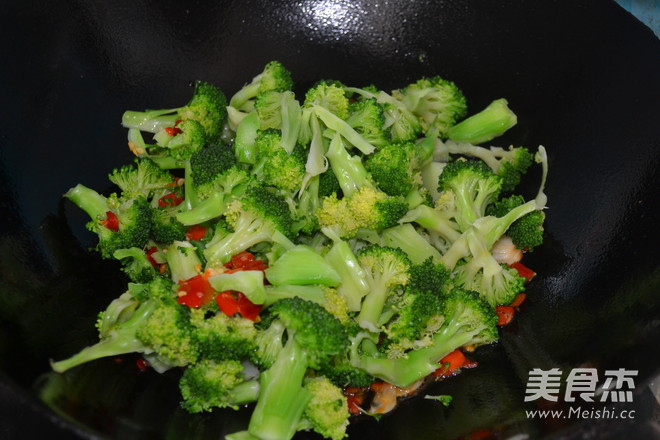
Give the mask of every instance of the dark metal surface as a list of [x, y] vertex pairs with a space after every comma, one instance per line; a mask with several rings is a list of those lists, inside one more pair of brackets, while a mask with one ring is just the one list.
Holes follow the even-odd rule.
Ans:
[[[116, 266], [85, 250], [94, 242], [84, 228], [85, 216], [60, 200], [61, 194], [77, 183], [104, 190], [108, 171], [131, 160], [119, 119], [124, 109], [176, 105], [188, 99], [190, 82], [199, 79], [215, 82], [230, 95], [270, 60], [278, 59], [291, 69], [300, 91], [319, 78], [335, 78], [357, 86], [373, 83], [385, 89], [400, 87], [422, 76], [439, 74], [460, 84], [475, 112], [496, 97], [507, 97], [520, 122], [502, 141], [529, 146], [545, 145], [550, 154], [549, 203], [546, 245], [524, 260], [540, 274], [529, 286], [529, 296], [514, 326], [505, 329], [500, 344], [475, 355], [481, 365], [439, 385], [438, 392], [456, 394], [452, 407], [445, 409], [430, 400], [412, 400], [378, 423], [363, 419], [350, 426], [350, 439], [453, 439], [487, 427], [503, 437], [523, 432], [534, 438], [556, 435], [569, 438], [648, 437], [644, 420], [632, 424], [560, 421], [551, 424], [525, 418], [523, 396], [528, 371], [533, 368], [570, 368], [587, 363], [604, 368], [638, 368], [640, 384], [659, 370], [660, 282], [658, 183], [660, 179], [660, 40], [612, 1], [384, 1], [308, 0], [273, 2], [252, 0], [213, 3], [137, 1], [4, 2], [0, 19], [1, 87], [0, 191], [0, 438], [92, 438], [96, 434], [122, 439], [213, 438], [243, 428], [247, 414], [224, 411], [193, 417], [178, 410], [175, 374], [138, 373], [130, 362], [100, 361], [65, 376], [47, 375], [49, 358], [62, 358], [94, 340], [93, 324], [97, 312], [122, 290], [126, 281], [116, 275]], [[37, 390], [61, 415], [57, 415], [39, 399]]]

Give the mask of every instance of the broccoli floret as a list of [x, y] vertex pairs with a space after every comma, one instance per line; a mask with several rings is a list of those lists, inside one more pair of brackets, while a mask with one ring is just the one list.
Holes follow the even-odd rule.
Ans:
[[502, 179], [496, 175], [492, 171], [485, 163], [475, 160], [459, 160], [449, 163], [445, 166], [439, 178], [438, 187], [439, 191], [452, 191], [456, 211], [454, 217], [461, 231], [465, 231], [477, 219], [484, 216], [488, 206], [496, 201], [501, 191]]
[[384, 130], [385, 119], [383, 107], [377, 102], [375, 98], [370, 98], [350, 103], [348, 110], [349, 114], [346, 122], [354, 129], [369, 143], [378, 148], [385, 146], [390, 142], [389, 133]]
[[248, 427], [250, 433], [259, 438], [291, 438], [299, 427], [305, 408], [312, 397], [311, 393], [304, 388], [303, 383], [308, 368], [318, 368], [333, 356], [337, 356], [348, 348], [349, 342], [344, 326], [320, 305], [295, 297], [278, 301], [268, 309], [274, 318], [273, 323], [278, 322], [286, 328], [287, 339], [270, 368], [260, 375], [261, 392]]
[[175, 218], [178, 213], [178, 209], [175, 207], [160, 207], [153, 209], [152, 216], [153, 221], [151, 231], [151, 236], [155, 242], [159, 243], [168, 244], [174, 241], [183, 241], [186, 237], [186, 229], [184, 225]]
[[447, 142], [440, 144], [436, 150], [436, 154], [443, 154], [447, 153], [471, 156], [480, 159], [488, 165], [496, 174], [502, 178], [502, 192], [510, 192], [520, 183], [522, 175], [524, 175], [532, 164], [534, 158], [531, 152], [525, 147], [517, 147], [509, 146], [508, 150], [500, 147], [494, 147], [486, 148], [463, 142], [458, 144], [448, 140]]
[[[543, 243], [543, 234], [544, 230], [543, 225], [545, 218], [544, 212], [540, 210], [535, 210], [523, 216], [511, 224], [505, 234], [510, 237], [517, 248], [532, 251], [536, 247]], [[517, 195], [513, 195], [497, 202], [490, 207], [487, 214], [501, 217], [509, 213], [512, 209], [525, 204], [524, 197]]]
[[288, 192], [295, 192], [301, 188], [305, 174], [305, 161], [304, 152], [299, 149], [294, 149], [293, 153], [288, 153], [282, 146], [282, 133], [278, 130], [271, 129], [259, 132], [255, 141], [258, 149], [258, 162], [252, 171], [266, 184]]
[[517, 220], [530, 213], [543, 208], [536, 200], [532, 200], [521, 205], [516, 206], [501, 217], [489, 216], [480, 217], [455, 241], [451, 245], [441, 257], [441, 262], [452, 271], [461, 258], [478, 255], [480, 249], [485, 249], [486, 253], [491, 256], [490, 251], [494, 243], [503, 236], [509, 227]]
[[243, 111], [251, 111], [254, 107], [254, 100], [260, 94], [272, 90], [282, 92], [293, 89], [293, 81], [290, 72], [285, 68], [283, 64], [277, 61], [271, 61], [265, 65], [263, 71], [253, 78], [251, 82], [242, 87], [239, 91], [234, 94], [230, 100], [229, 105], [234, 108]]
[[314, 431], [320, 434], [325, 438], [335, 440], [341, 440], [345, 438], [350, 416], [347, 398], [343, 395], [342, 390], [325, 377], [321, 376], [307, 380], [303, 388], [312, 396], [305, 409], [303, 415], [302, 428], [305, 429], [307, 425]]
[[325, 127], [339, 133], [352, 146], [358, 149], [364, 154], [370, 154], [376, 148], [371, 144], [345, 120], [349, 113], [349, 102], [345, 95], [345, 89], [332, 85], [320, 84], [307, 91], [303, 115], [303, 126], [301, 130], [301, 141], [305, 143], [312, 141], [320, 135], [324, 129], [318, 121], [322, 122]]
[[112, 254], [114, 258], [122, 261], [122, 270], [134, 283], [147, 283], [157, 276], [157, 273], [153, 265], [147, 256], [146, 252], [140, 248], [133, 247], [126, 249], [119, 249]]
[[337, 117], [344, 120], [349, 116], [349, 103], [348, 99], [345, 95], [345, 91], [343, 87], [333, 84], [324, 82], [320, 82], [306, 91], [304, 106], [309, 107], [320, 106], [333, 114]]
[[154, 135], [154, 139], [159, 147], [167, 149], [167, 155], [177, 160], [189, 160], [192, 155], [203, 148], [206, 144], [206, 134], [202, 124], [193, 119], [187, 119], [177, 123], [174, 129], [167, 128], [162, 130]]
[[441, 137], [446, 137], [447, 131], [459, 120], [466, 115], [467, 105], [465, 97], [456, 84], [440, 77], [436, 76], [431, 78], [423, 78], [399, 90], [393, 91], [392, 95], [402, 101], [410, 111], [418, 117], [424, 132], [432, 128], [437, 130]]
[[207, 198], [213, 191], [225, 189], [216, 181], [229, 170], [236, 165], [237, 161], [230, 147], [219, 143], [210, 145], [192, 155], [190, 161], [192, 184], [201, 199]]
[[328, 228], [342, 238], [350, 238], [355, 236], [360, 229], [379, 231], [397, 224], [407, 211], [408, 207], [407, 203], [400, 198], [390, 196], [370, 186], [364, 186], [348, 197], [339, 199], [334, 195], [324, 198], [321, 207], [317, 213], [319, 224], [322, 228]]
[[[116, 302], [111, 303], [107, 310], [99, 316], [100, 342], [85, 348], [70, 358], [52, 363], [53, 370], [61, 373], [73, 367], [101, 358], [131, 353], [141, 353], [147, 356], [153, 365], [163, 370], [175, 366], [184, 366], [195, 362], [199, 354], [192, 340], [192, 331], [187, 310], [177, 304], [171, 281], [158, 277], [141, 288], [135, 286], [127, 292], [135, 298], [129, 300], [124, 296], [119, 298], [125, 307], [118, 307]], [[126, 301], [135, 301], [135, 305], [125, 306]]]
[[522, 175], [527, 172], [533, 161], [533, 156], [526, 147], [517, 147], [510, 146], [508, 150], [494, 147], [491, 148], [498, 159], [497, 165], [492, 168], [495, 173], [503, 179], [502, 189], [503, 192], [510, 192], [520, 183]]
[[264, 328], [260, 328], [255, 337], [255, 348], [249, 354], [249, 360], [253, 363], [262, 371], [269, 369], [275, 362], [286, 341], [286, 328], [279, 320], [273, 320]]
[[257, 332], [253, 321], [239, 316], [230, 317], [220, 312], [205, 318], [207, 312], [202, 309], [191, 309], [191, 322], [194, 327], [193, 337], [199, 349], [201, 358], [217, 361], [232, 360], [239, 361], [247, 357], [255, 347], [255, 340]]
[[152, 210], [145, 196], [139, 196], [129, 199], [122, 198], [113, 193], [107, 198], [93, 190], [82, 185], [78, 184], [63, 195], [70, 200], [89, 215], [92, 220], [86, 224], [87, 229], [98, 235], [99, 242], [96, 248], [103, 258], [111, 258], [116, 250], [134, 247], [143, 248], [149, 239], [152, 220]]
[[109, 176], [109, 180], [119, 187], [121, 191], [121, 197], [128, 199], [136, 198], [141, 195], [150, 200], [157, 193], [167, 189], [172, 189], [175, 185], [172, 175], [155, 164], [152, 160], [145, 158], [136, 158], [133, 165], [126, 165], [114, 170]]
[[201, 124], [205, 133], [205, 137], [208, 142], [215, 142], [219, 140], [223, 124], [227, 114], [226, 107], [226, 98], [222, 91], [214, 85], [201, 81], [196, 81], [192, 98], [187, 105], [179, 108], [160, 110], [152, 110], [144, 112], [126, 111], [122, 117], [122, 124], [128, 128], [133, 128], [152, 133], [157, 133], [166, 128], [174, 128], [178, 121], [194, 120]]
[[432, 292], [438, 296], [446, 293], [447, 287], [451, 285], [451, 272], [441, 263], [435, 263], [431, 257], [420, 264], [413, 264], [410, 269], [409, 273], [410, 277], [406, 287], [412, 291], [421, 292]]
[[341, 281], [341, 277], [329, 263], [318, 253], [310, 247], [306, 245], [298, 245], [288, 250], [278, 259], [270, 264], [270, 265], [265, 271], [266, 277], [271, 284], [276, 285], [322, 285], [330, 287], [338, 286]]
[[379, 325], [385, 304], [396, 289], [407, 284], [409, 280], [409, 270], [411, 266], [411, 261], [404, 252], [397, 248], [385, 247], [377, 245], [370, 245], [361, 249], [357, 253], [358, 262], [365, 271], [368, 285], [370, 289], [365, 298], [359, 313], [356, 319], [360, 326], [373, 332], [379, 332]]
[[255, 109], [259, 117], [260, 125], [260, 130], [273, 129], [281, 130], [281, 146], [289, 155], [295, 148], [302, 122], [302, 116], [300, 104], [295, 98], [294, 93], [290, 91], [280, 92], [272, 90], [256, 96]]
[[[479, 292], [487, 302], [494, 306], [502, 304], [510, 304], [518, 293], [524, 290], [524, 278], [520, 277], [515, 269], [499, 264], [490, 252], [492, 246], [515, 220], [536, 209], [534, 201], [516, 207], [503, 217], [486, 216], [480, 219], [457, 240], [442, 258], [442, 262], [450, 269], [454, 271], [454, 282], [458, 285]], [[463, 262], [459, 260], [465, 258]]]
[[391, 95], [375, 87], [357, 88], [347, 87], [346, 91], [350, 93], [354, 93], [365, 99], [375, 99], [383, 108], [385, 121], [384, 128], [392, 142], [401, 142], [414, 141], [422, 131], [422, 127], [418, 118], [408, 109], [404, 103]]
[[344, 194], [341, 191], [341, 187], [337, 178], [335, 174], [330, 170], [319, 175], [319, 180], [318, 197], [322, 198], [334, 194], [340, 196]]
[[269, 242], [288, 241], [287, 237], [291, 235], [292, 220], [289, 209], [283, 198], [264, 187], [252, 187], [247, 190], [244, 195], [230, 203], [226, 209], [225, 216], [227, 222], [234, 232], [228, 234], [216, 242], [208, 245], [204, 251], [204, 255], [210, 267], [228, 262], [232, 256], [262, 242]]
[[450, 128], [447, 133], [450, 140], [457, 142], [467, 142], [473, 144], [480, 144], [491, 140], [496, 137], [500, 136], [509, 129], [517, 124], [517, 117], [509, 107], [506, 99], [501, 98], [493, 101], [483, 110], [478, 113], [471, 116]]
[[185, 201], [176, 217], [178, 221], [187, 226], [198, 224], [214, 219], [224, 214], [226, 207], [236, 196], [240, 196], [250, 184], [251, 178], [248, 172], [238, 165], [229, 147], [222, 145], [214, 145], [206, 148], [193, 155], [186, 169]]
[[421, 161], [418, 155], [417, 149], [415, 144], [411, 142], [384, 145], [375, 153], [367, 158], [365, 162], [365, 166], [367, 170], [371, 175], [379, 188], [386, 193], [393, 196], [400, 196], [405, 197], [414, 189], [419, 187], [422, 183], [421, 171]]
[[388, 358], [396, 358], [405, 357], [409, 350], [418, 349], [430, 345], [432, 340], [431, 336], [438, 330], [443, 321], [442, 314], [444, 302], [444, 298], [437, 293], [430, 290], [414, 290], [408, 287], [395, 310], [391, 312], [394, 316], [386, 325], [384, 331], [386, 336], [381, 342], [379, 349], [387, 354]]
[[359, 355], [354, 347], [352, 354], [352, 364], [357, 368], [362, 368], [371, 374], [396, 386], [406, 387], [436, 370], [441, 359], [449, 353], [458, 348], [469, 345], [477, 346], [493, 342], [498, 339], [497, 324], [497, 316], [493, 307], [481, 300], [475, 292], [455, 288], [445, 299], [443, 313], [443, 323], [431, 337], [429, 346], [408, 352], [406, 357], [394, 359]]
[[257, 400], [259, 393], [259, 383], [257, 379], [246, 380], [244, 373], [244, 367], [239, 361], [233, 360], [218, 361], [210, 359], [203, 359], [197, 363], [186, 368], [182, 376], [179, 384], [182, 397], [181, 407], [191, 413], [210, 411], [214, 408], [228, 408], [237, 409], [241, 405], [252, 402]]

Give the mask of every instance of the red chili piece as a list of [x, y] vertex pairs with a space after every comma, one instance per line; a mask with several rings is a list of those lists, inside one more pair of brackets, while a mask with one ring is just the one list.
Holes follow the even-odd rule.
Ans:
[[504, 326], [510, 323], [514, 317], [515, 311], [514, 307], [509, 306], [500, 305], [496, 307], [496, 312], [498, 317], [498, 321], [497, 325]]
[[196, 276], [184, 281], [180, 281], [179, 292], [184, 292], [186, 293], [178, 298], [178, 303], [184, 305], [194, 308], [198, 308], [209, 303], [213, 298], [215, 291], [205, 277], [201, 275]]
[[510, 264], [509, 267], [514, 268], [518, 273], [521, 277], [525, 278], [525, 283], [529, 282], [536, 274], [533, 270], [530, 269], [525, 266], [520, 262], [515, 262], [517, 263]]
[[146, 251], [146, 254], [147, 258], [154, 268], [158, 266], [158, 264], [153, 257], [154, 256], [152, 255], [158, 251], [157, 247], [153, 246]]
[[176, 126], [174, 127], [166, 127], [165, 129], [166, 133], [170, 136], [175, 136], [183, 132]]
[[443, 366], [439, 368], [432, 374], [437, 377], [446, 377], [451, 376], [457, 373], [459, 369], [463, 367], [466, 363], [467, 359], [461, 351], [457, 349], [447, 355], [441, 359], [439, 363]]
[[101, 220], [101, 222], [106, 228], [116, 232], [119, 230], [119, 221], [117, 216], [111, 211], [107, 211], [106, 214], [106, 220]]
[[186, 234], [186, 238], [190, 241], [197, 241], [201, 240], [205, 237], [208, 229], [200, 225], [194, 225], [187, 230]]

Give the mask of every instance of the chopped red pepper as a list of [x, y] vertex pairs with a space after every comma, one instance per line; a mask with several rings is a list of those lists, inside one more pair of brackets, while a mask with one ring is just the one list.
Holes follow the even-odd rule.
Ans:
[[190, 241], [197, 241], [201, 240], [205, 237], [208, 229], [200, 225], [194, 225], [187, 230], [186, 234], [186, 238]]
[[183, 132], [179, 128], [175, 126], [173, 127], [167, 127], [165, 128], [165, 132], [170, 136], [175, 136]]
[[244, 251], [232, 257], [231, 261], [225, 264], [225, 267], [230, 270], [224, 273], [231, 273], [242, 270], [265, 270], [267, 265], [261, 260], [255, 260], [254, 255], [249, 252]]
[[158, 203], [159, 207], [166, 207], [177, 206], [185, 200], [174, 193], [170, 193], [158, 199]]
[[178, 299], [178, 303], [184, 305], [194, 308], [198, 308], [209, 303], [213, 298], [215, 291], [205, 277], [200, 274], [189, 279], [179, 281], [179, 291], [181, 295]]
[[515, 311], [514, 307], [510, 306], [500, 305], [496, 307], [496, 312], [498, 317], [498, 321], [497, 325], [504, 326], [510, 323], [514, 317]]
[[519, 293], [514, 299], [514, 301], [509, 305], [512, 307], [517, 308], [523, 303], [526, 298], [526, 294], [524, 293]]
[[525, 283], [529, 282], [536, 274], [533, 270], [530, 269], [525, 266], [520, 262], [515, 262], [517, 263], [510, 264], [509, 267], [514, 268], [518, 273], [521, 277], [525, 278]]
[[101, 220], [101, 222], [106, 228], [116, 232], [119, 230], [119, 221], [117, 216], [111, 211], [107, 211], [106, 214], [106, 218], [105, 220]]
[[441, 359], [439, 363], [443, 366], [437, 369], [436, 369], [433, 375], [437, 377], [445, 377], [453, 375], [457, 373], [459, 369], [465, 365], [468, 360], [462, 352], [458, 348]]
[[158, 266], [158, 264], [153, 257], [154, 256], [152, 255], [158, 251], [157, 247], [153, 246], [146, 251], [146, 254], [147, 258], [154, 268]]
[[252, 321], [259, 321], [259, 314], [262, 308], [262, 305], [256, 305], [249, 300], [243, 293], [237, 291], [237, 297], [239, 312], [243, 317]]
[[228, 316], [233, 316], [239, 313], [239, 309], [238, 300], [234, 296], [231, 291], [224, 291], [215, 296], [215, 300], [218, 305], [221, 312]]
[[253, 304], [243, 293], [230, 291], [225, 291], [219, 293], [215, 298], [220, 310], [225, 314], [229, 316], [233, 316], [239, 314], [245, 318], [254, 321], [258, 320], [262, 306]]
[[143, 372], [147, 370], [149, 366], [149, 362], [144, 359], [141, 358], [136, 360], [136, 366], [140, 372]]

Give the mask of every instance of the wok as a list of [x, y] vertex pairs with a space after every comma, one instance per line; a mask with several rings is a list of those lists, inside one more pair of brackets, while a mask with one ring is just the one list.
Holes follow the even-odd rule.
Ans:
[[[435, 385], [429, 393], [455, 395], [448, 409], [431, 400], [412, 399], [378, 422], [358, 418], [349, 429], [350, 439], [452, 439], [485, 429], [500, 439], [523, 433], [528, 438], [653, 438], [659, 431], [647, 383], [660, 371], [660, 258], [657, 226], [660, 222], [657, 185], [660, 180], [660, 40], [612, 1], [554, 1], [550, 2], [426, 0], [380, 2], [333, 0], [194, 2], [153, 1], [109, 2], [92, 0], [56, 2], [8, 1], [0, 18], [1, 78], [0, 208], [0, 437], [15, 439], [50, 438], [207, 439], [245, 428], [247, 412], [218, 411], [200, 416], [187, 415], [179, 409], [175, 373], [139, 372], [131, 361], [101, 360], [63, 376], [49, 374], [49, 359], [66, 357], [96, 339], [93, 325], [97, 312], [126, 287], [116, 265], [87, 250], [95, 243], [84, 227], [85, 215], [59, 197], [77, 182], [100, 190], [108, 189], [107, 172], [132, 160], [119, 120], [124, 109], [176, 106], [188, 100], [191, 80], [216, 82], [229, 96], [273, 58], [282, 61], [292, 72], [300, 92], [320, 78], [335, 78], [357, 86], [373, 83], [389, 91], [424, 76], [439, 75], [459, 83], [473, 112], [499, 97], [506, 97], [520, 121], [497, 145], [547, 146], [550, 160], [546, 244], [524, 259], [540, 275], [528, 285], [528, 298], [512, 325], [503, 329], [500, 343], [474, 353], [479, 366]], [[634, 402], [620, 405], [638, 409], [635, 420], [531, 419], [523, 412], [544, 402], [524, 402], [528, 372], [534, 368], [569, 370], [575, 366], [637, 370]], [[533, 172], [524, 191], [535, 191], [539, 177]]]

